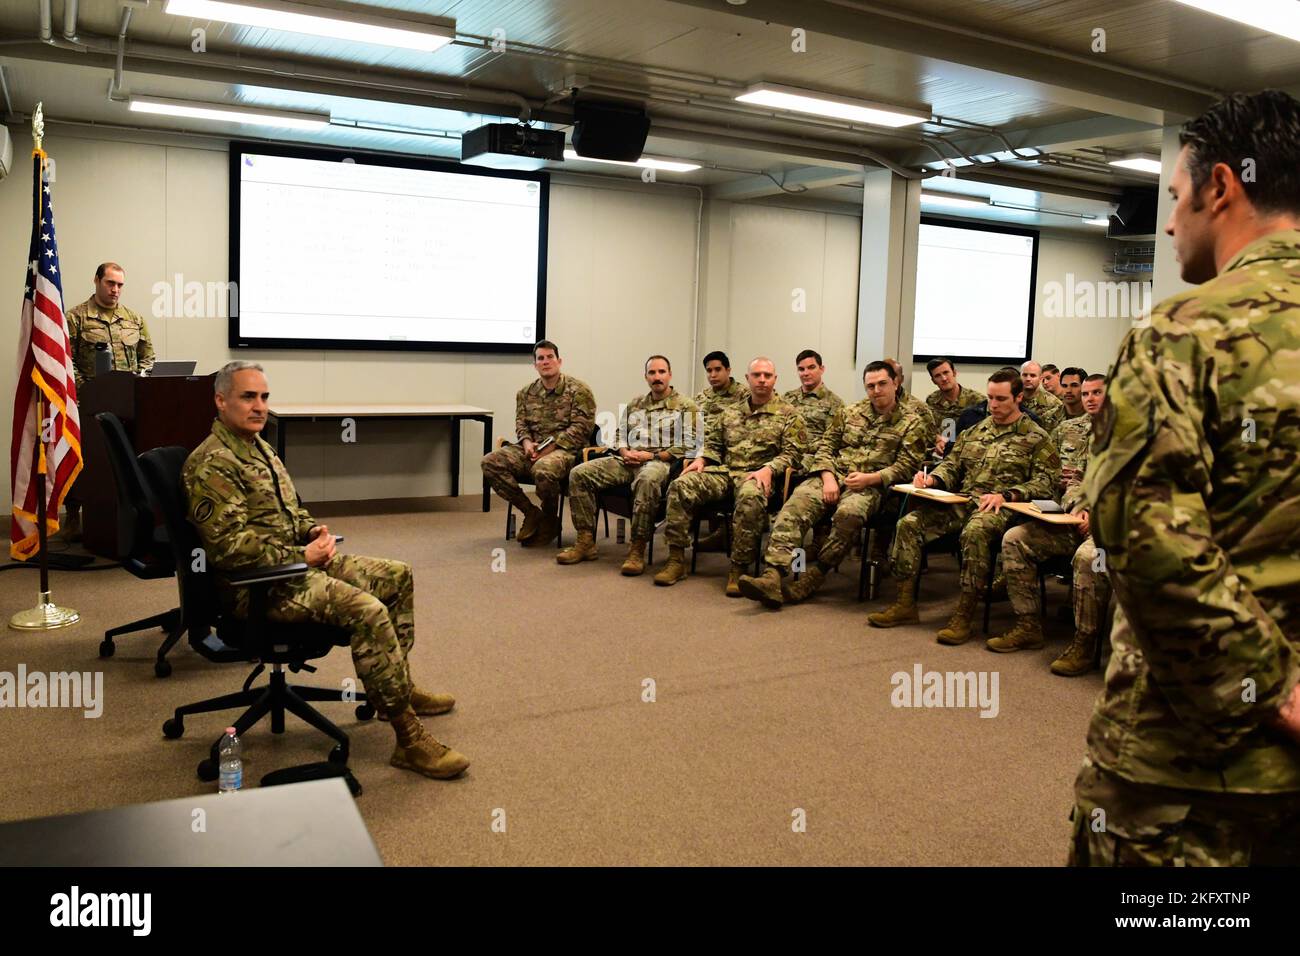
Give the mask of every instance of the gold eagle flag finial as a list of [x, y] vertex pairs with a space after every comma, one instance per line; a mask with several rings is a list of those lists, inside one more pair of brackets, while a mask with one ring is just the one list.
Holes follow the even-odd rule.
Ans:
[[34, 149], [41, 152], [44, 132], [43, 103], [38, 102], [32, 117], [32, 131], [34, 143]]

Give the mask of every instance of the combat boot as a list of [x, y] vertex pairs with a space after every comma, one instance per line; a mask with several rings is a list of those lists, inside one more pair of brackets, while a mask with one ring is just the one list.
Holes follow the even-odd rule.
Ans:
[[937, 642], [948, 645], [959, 645], [969, 641], [972, 619], [977, 603], [976, 595], [962, 590], [958, 605], [945, 627], [939, 630], [936, 635]]
[[1014, 627], [1002, 635], [986, 640], [986, 647], [990, 650], [1004, 653], [1027, 649], [1038, 649], [1044, 647], [1044, 639], [1039, 619], [1036, 614], [1018, 615]]
[[577, 540], [573, 546], [560, 552], [556, 556], [557, 563], [564, 565], [570, 565], [585, 561], [592, 561], [598, 558], [597, 549], [593, 532], [587, 531], [580, 531], [577, 535]]
[[819, 565], [814, 565], [798, 577], [797, 581], [785, 584], [783, 588], [783, 596], [788, 603], [798, 603], [812, 596], [825, 580], [825, 573]]
[[867, 621], [871, 626], [885, 628], [907, 623], [919, 623], [919, 617], [915, 602], [916, 578], [896, 578], [897, 592], [894, 603], [885, 610], [868, 614]]
[[645, 568], [648, 539], [633, 538], [630, 544], [627, 556], [621, 568], [621, 573], [625, 576], [639, 576], [644, 572]]
[[737, 564], [733, 562], [730, 567], [729, 574], [725, 589], [726, 596], [730, 598], [738, 598], [743, 596], [739, 583], [747, 565]]
[[766, 607], [779, 610], [783, 603], [782, 576], [776, 567], [768, 567], [761, 576], [741, 575], [738, 580], [739, 591], [743, 596], [762, 603]]
[[1086, 634], [1077, 630], [1072, 640], [1065, 650], [1051, 665], [1051, 672], [1061, 676], [1079, 676], [1092, 670], [1098, 636], [1094, 634]]
[[516, 540], [523, 545], [534, 539], [538, 532], [544, 514], [541, 509], [530, 504], [527, 509], [520, 509], [523, 513], [523, 521], [516, 535]]
[[469, 765], [469, 760], [463, 755], [441, 744], [427, 732], [413, 710], [409, 706], [392, 718], [392, 725], [397, 738], [397, 745], [390, 762], [393, 767], [412, 770], [423, 775], [437, 779], [447, 779], [460, 775]]
[[[428, 693], [413, 687], [411, 691], [409, 706], [417, 716], [434, 716], [444, 714], [452, 710], [455, 704], [455, 698], [449, 694]], [[368, 701], [374, 709], [379, 720], [388, 721], [389, 717], [381, 703], [375, 700]]]
[[670, 546], [668, 560], [658, 573], [654, 577], [654, 584], [662, 586], [670, 586], [685, 578], [688, 573], [684, 547]]
[[541, 516], [536, 534], [529, 541], [525, 542], [525, 547], [536, 547], [549, 545], [555, 541], [560, 531], [560, 523], [553, 506], [549, 507], [544, 506], [541, 510]]

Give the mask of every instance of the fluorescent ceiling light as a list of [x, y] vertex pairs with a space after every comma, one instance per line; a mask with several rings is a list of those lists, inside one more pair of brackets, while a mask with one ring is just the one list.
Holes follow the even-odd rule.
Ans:
[[1157, 159], [1145, 156], [1133, 156], [1122, 159], [1109, 161], [1110, 165], [1156, 175], [1161, 173], [1161, 162]]
[[239, 123], [299, 129], [320, 129], [329, 125], [330, 113], [314, 113], [299, 111], [290, 111], [261, 107], [249, 107], [146, 96], [132, 95], [129, 100], [129, 110], [137, 112]]
[[1084, 223], [1088, 225], [1103, 227], [1109, 227], [1109, 217], [1090, 217], [1083, 220]]
[[165, 0], [165, 13], [323, 37], [431, 52], [449, 43], [456, 37], [454, 21], [444, 24], [411, 21], [361, 12], [337, 10], [278, 0]]
[[734, 99], [740, 102], [779, 109], [812, 114], [888, 127], [899, 127], [928, 122], [932, 116], [931, 110], [902, 107], [764, 83], [759, 83]]
[[935, 205], [962, 208], [984, 208], [990, 206], [989, 199], [981, 197], [968, 197], [927, 192], [921, 192], [921, 201]]
[[1300, 5], [1293, 0], [1178, 0], [1186, 5], [1295, 40], [1300, 41]]
[[698, 164], [682, 161], [643, 156], [634, 162], [619, 161], [582, 156], [569, 146], [564, 149], [564, 159], [569, 160], [611, 164], [616, 165], [638, 167], [677, 172], [687, 172], [697, 170], [702, 167]]

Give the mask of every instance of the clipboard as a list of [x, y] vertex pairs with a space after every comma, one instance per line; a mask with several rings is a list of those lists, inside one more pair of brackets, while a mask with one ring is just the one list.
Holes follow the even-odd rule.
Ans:
[[1073, 526], [1082, 524], [1082, 519], [1073, 514], [1044, 512], [1028, 502], [1007, 502], [1002, 506], [1017, 513], [1031, 517], [1049, 524]]
[[970, 501], [969, 496], [953, 493], [945, 490], [925, 488], [921, 489], [910, 483], [891, 485], [891, 490], [922, 499], [950, 505], [964, 504]]

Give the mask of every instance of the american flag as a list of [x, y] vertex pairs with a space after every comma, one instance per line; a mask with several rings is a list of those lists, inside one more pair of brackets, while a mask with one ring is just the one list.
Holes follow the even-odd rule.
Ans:
[[[46, 473], [46, 533], [58, 531], [58, 508], [82, 467], [81, 435], [71, 349], [64, 316], [50, 186], [42, 179], [43, 150], [33, 154], [34, 197], [33, 206], [34, 219], [30, 243], [18, 349], [19, 371], [15, 400], [11, 453], [11, 482], [13, 493], [11, 524], [11, 556], [22, 561], [39, 551], [37, 474]], [[43, 420], [39, 427], [36, 419], [38, 407]]]

